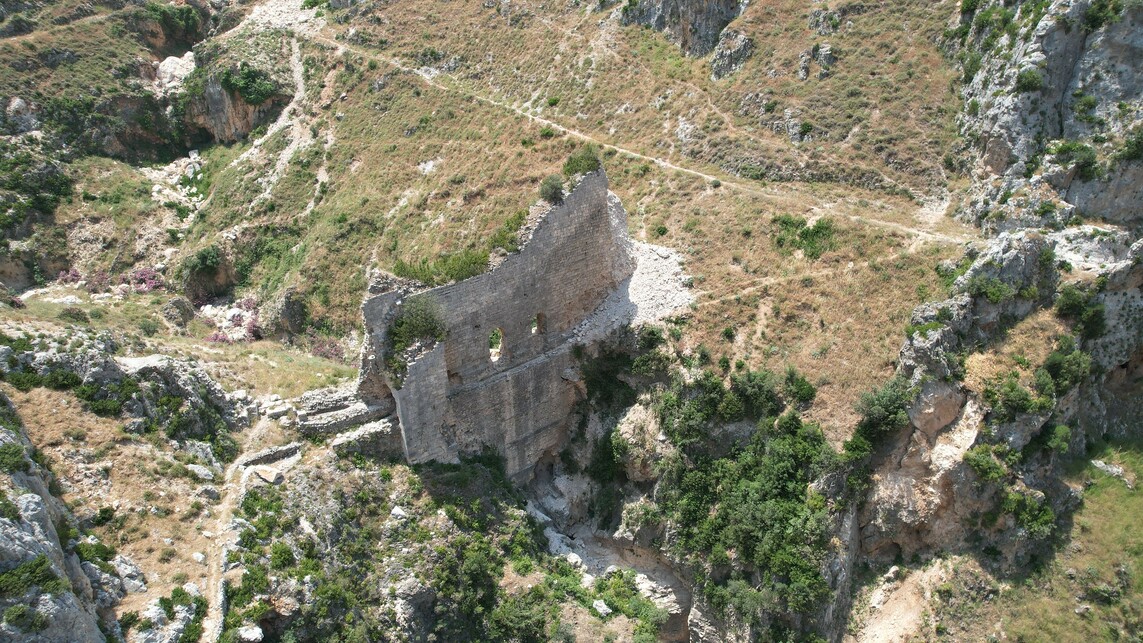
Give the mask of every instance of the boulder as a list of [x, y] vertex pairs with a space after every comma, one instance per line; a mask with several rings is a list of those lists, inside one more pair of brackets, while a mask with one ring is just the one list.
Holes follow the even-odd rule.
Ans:
[[710, 63], [712, 80], [717, 80], [727, 77], [740, 69], [745, 62], [753, 53], [755, 47], [752, 39], [744, 34], [734, 30], [728, 29], [723, 31], [715, 48], [714, 54]]

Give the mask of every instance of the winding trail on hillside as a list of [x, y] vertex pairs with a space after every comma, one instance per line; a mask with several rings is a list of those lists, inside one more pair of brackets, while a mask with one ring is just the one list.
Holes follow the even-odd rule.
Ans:
[[[506, 110], [564, 134], [631, 157], [652, 163], [659, 167], [697, 177], [709, 182], [719, 181], [721, 185], [738, 191], [765, 197], [775, 196], [773, 193], [724, 176], [719, 176], [674, 163], [666, 159], [652, 156], [611, 143], [602, 141], [589, 134], [535, 114], [516, 106], [471, 91], [465, 88], [450, 74], [433, 70], [413, 68], [392, 57], [379, 54], [373, 51], [323, 35], [312, 35], [313, 39], [335, 47], [340, 47], [358, 54], [370, 60], [377, 60], [406, 73], [416, 75], [426, 84], [441, 91], [463, 96], [491, 106]], [[934, 241], [957, 244], [973, 241], [979, 238], [968, 234], [955, 235], [893, 222], [854, 215], [848, 215], [851, 220], [864, 224], [896, 231], [915, 237], [922, 241]], [[437, 80], [441, 75], [453, 80], [453, 84], [446, 84]]]
[[[243, 466], [244, 460], [241, 456], [226, 468], [223, 478], [224, 482], [218, 489], [221, 499], [214, 509], [213, 539], [206, 554], [209, 567], [209, 572], [203, 592], [208, 601], [208, 610], [203, 622], [203, 641], [217, 641], [222, 633], [222, 626], [225, 614], [223, 581], [226, 565], [226, 552], [233, 548], [237, 540], [237, 533], [229, 528], [235, 509], [245, 495], [248, 479], [254, 469]], [[263, 418], [257, 421], [253, 427], [237, 435], [241, 453], [246, 454], [263, 446], [264, 438], [273, 421]]]

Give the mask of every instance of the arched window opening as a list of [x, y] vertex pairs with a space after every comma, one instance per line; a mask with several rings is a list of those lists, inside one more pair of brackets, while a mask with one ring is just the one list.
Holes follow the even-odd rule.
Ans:
[[489, 346], [490, 358], [492, 362], [497, 362], [500, 358], [502, 354], [503, 334], [502, 330], [499, 328], [495, 328], [489, 338]]
[[546, 332], [545, 323], [545, 318], [543, 313], [537, 313], [532, 320], [531, 330], [532, 334], [541, 334]]

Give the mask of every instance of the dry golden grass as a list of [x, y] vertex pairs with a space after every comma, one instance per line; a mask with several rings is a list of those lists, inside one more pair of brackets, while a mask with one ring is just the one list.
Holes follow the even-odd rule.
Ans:
[[81, 519], [91, 516], [102, 507], [116, 507], [115, 516], [125, 518], [121, 525], [113, 523], [91, 529], [102, 541], [133, 560], [147, 573], [148, 592], [141, 594], [128, 594], [117, 608], [120, 612], [140, 610], [153, 598], [169, 594], [183, 575], [203, 587], [208, 567], [193, 562], [191, 552], [207, 552], [211, 542], [201, 531], [210, 509], [210, 501], [200, 500], [202, 513], [190, 518], [197, 483], [185, 478], [159, 472], [158, 463], [173, 459], [164, 440], [151, 443], [122, 432], [120, 422], [88, 413], [72, 394], [37, 388], [24, 394], [4, 383], [0, 388], [11, 398], [33, 444], [50, 457], [53, 472], [60, 478], [65, 491], [61, 497]]
[[[1030, 387], [1035, 369], [1042, 365], [1049, 354], [1054, 350], [1057, 338], [1069, 332], [1068, 327], [1049, 309], [1040, 309], [1009, 330], [1003, 340], [984, 351], [971, 354], [965, 361], [966, 374], [964, 384], [969, 390], [982, 394], [988, 382], [1013, 371], [1020, 373], [1021, 383]], [[1028, 367], [1020, 365], [1025, 359]]]
[[[694, 159], [715, 165], [736, 165], [747, 157], [787, 167], [815, 160], [846, 170], [860, 169], [886, 173], [894, 180], [927, 192], [934, 182], [943, 182], [940, 161], [954, 134], [952, 118], [959, 105], [950, 85], [955, 75], [935, 44], [953, 7], [952, 3], [897, 2], [891, 5], [865, 6], [836, 33], [824, 38], [808, 28], [806, 5], [788, 0], [749, 7], [731, 26], [755, 37], [757, 52], [736, 75], [725, 81], [711, 81], [707, 59], [688, 59], [660, 33], [638, 27], [622, 27], [607, 18], [613, 9], [597, 12], [585, 6], [561, 5], [486, 9], [476, 3], [450, 6], [446, 17], [431, 3], [414, 2], [356, 9], [348, 13], [361, 17], [382, 14], [383, 20], [350, 19], [360, 37], [387, 44], [382, 51], [413, 67], [458, 57], [459, 69], [436, 80], [512, 105], [521, 106], [604, 141], [675, 161]], [[828, 41], [839, 60], [827, 78], [817, 78], [817, 64], [806, 82], [796, 79], [799, 53]], [[793, 145], [785, 135], [771, 132], [770, 125], [788, 108], [814, 124], [816, 141]], [[743, 113], [741, 97], [753, 91], [778, 102], [771, 114]], [[690, 137], [676, 135], [680, 126], [694, 129]]]

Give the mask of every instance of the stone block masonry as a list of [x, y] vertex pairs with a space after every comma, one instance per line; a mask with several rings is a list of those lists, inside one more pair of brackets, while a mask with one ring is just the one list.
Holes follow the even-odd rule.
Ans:
[[[508, 474], [519, 481], [528, 478], [534, 465], [546, 455], [554, 455], [566, 442], [572, 410], [585, 394], [573, 355], [574, 329], [591, 316], [633, 271], [635, 266], [626, 232], [626, 215], [617, 199], [609, 199], [607, 177], [602, 170], [586, 175], [560, 205], [553, 206], [542, 217], [524, 246], [489, 272], [464, 281], [419, 292], [394, 278], [376, 281], [362, 308], [368, 334], [357, 393], [367, 402], [394, 398], [405, 456], [409, 462], [454, 461], [461, 455], [491, 448], [504, 456]], [[440, 312], [446, 331], [445, 339], [427, 346], [411, 360], [399, 387], [384, 368], [389, 326], [408, 296], [431, 298]]]

